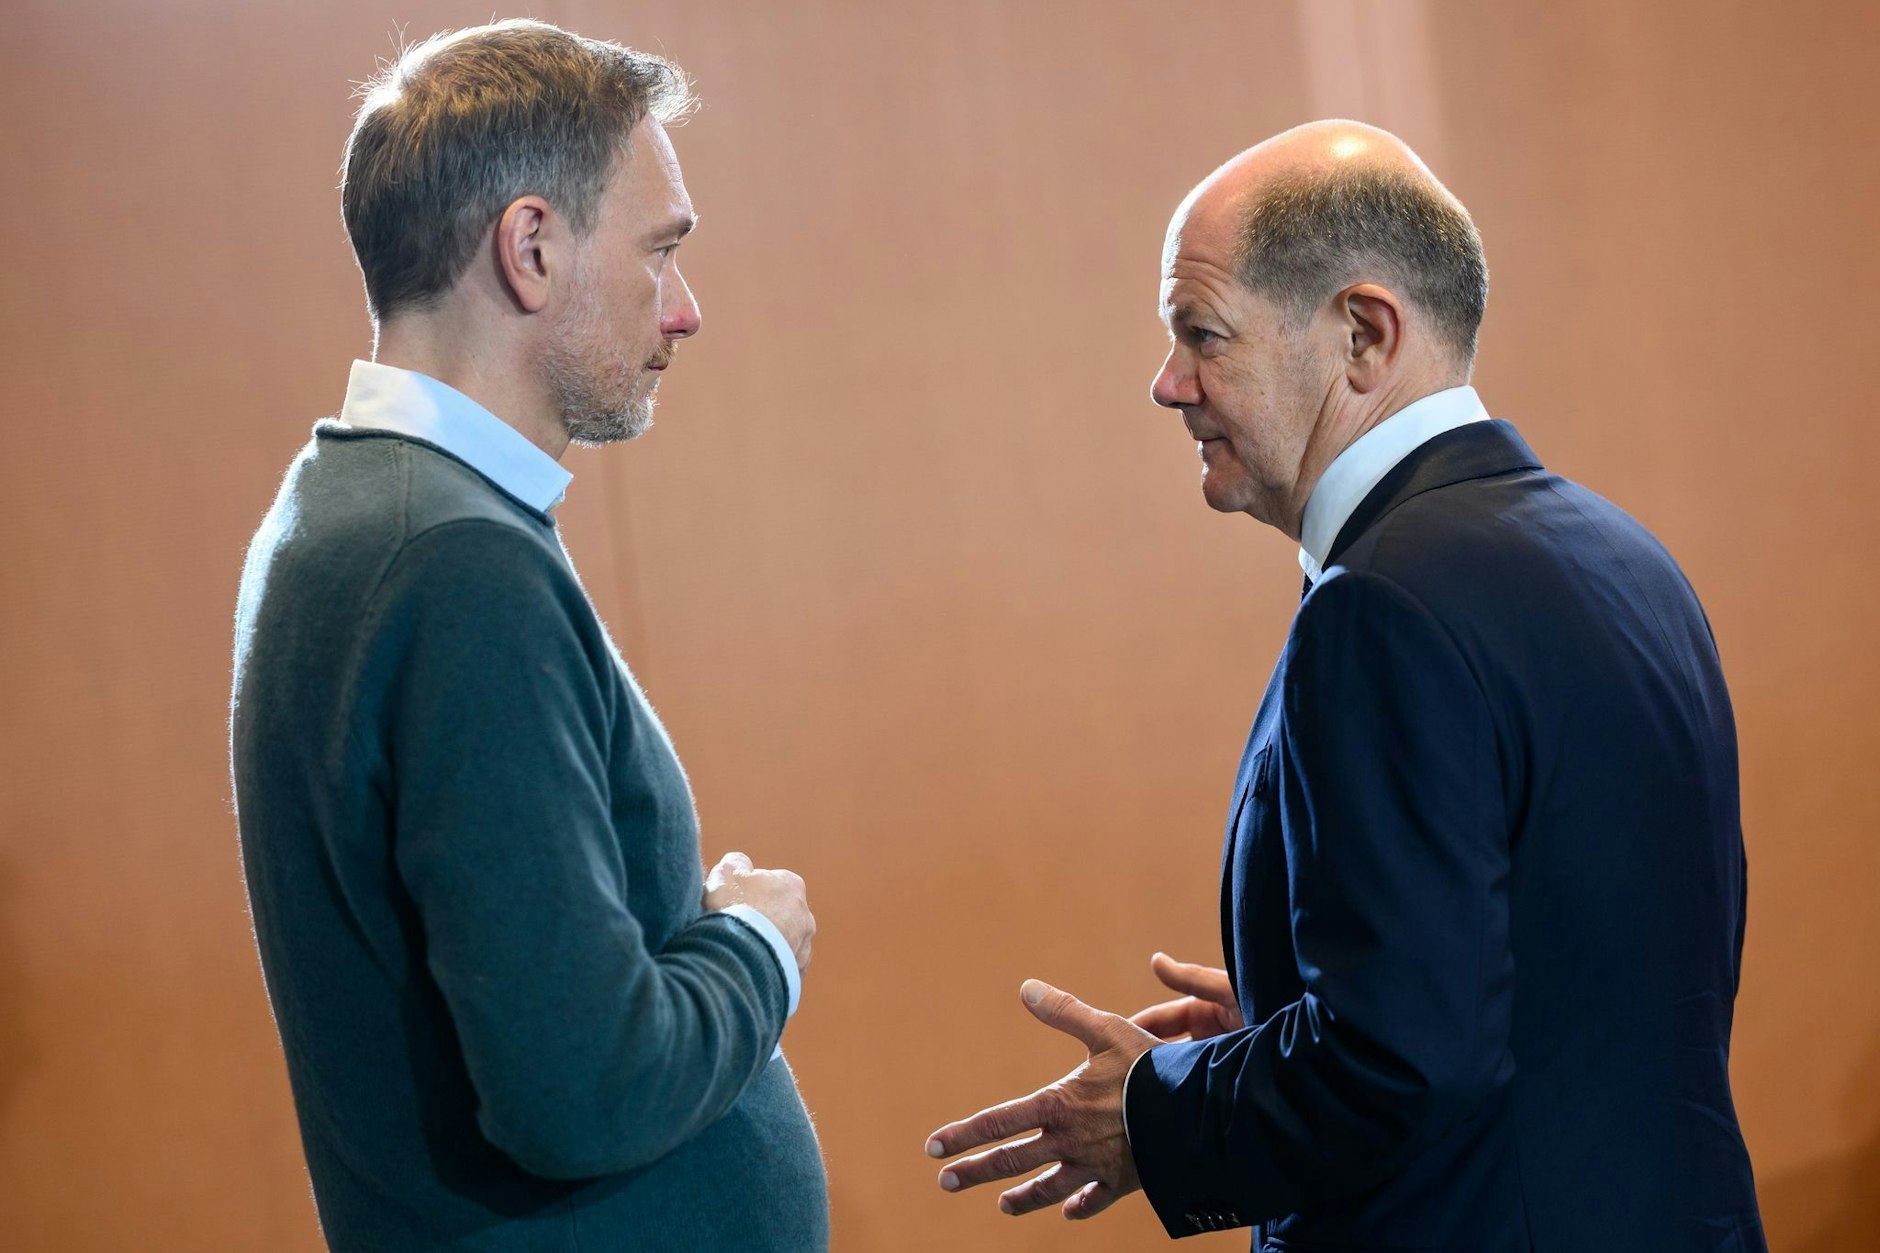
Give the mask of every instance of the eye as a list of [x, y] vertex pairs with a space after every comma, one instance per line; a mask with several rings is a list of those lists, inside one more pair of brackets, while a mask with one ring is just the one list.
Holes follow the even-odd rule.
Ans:
[[1197, 347], [1204, 347], [1212, 342], [1220, 340], [1222, 336], [1215, 332], [1206, 328], [1195, 326], [1186, 327], [1185, 334], [1191, 344]]

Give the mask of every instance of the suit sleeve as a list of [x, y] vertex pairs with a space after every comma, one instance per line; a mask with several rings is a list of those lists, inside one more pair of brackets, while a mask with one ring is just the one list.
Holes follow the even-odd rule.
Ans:
[[1215, 1039], [1159, 1046], [1134, 1067], [1125, 1096], [1132, 1151], [1147, 1195], [1172, 1236], [1262, 1221], [1372, 1188], [1479, 1108], [1507, 1074], [1512, 982], [1507, 913], [1508, 839], [1494, 729], [1480, 684], [1445, 628], [1401, 588], [1376, 575], [1336, 570], [1302, 603], [1284, 658], [1283, 715], [1275, 769], [1292, 910], [1291, 927], [1303, 996], [1262, 1023]]
[[494, 523], [463, 520], [413, 539], [390, 570], [377, 598], [385, 618], [373, 636], [397, 642], [385, 662], [383, 723], [396, 876], [415, 907], [428, 969], [456, 1030], [485, 1136], [526, 1171], [571, 1180], [633, 1169], [665, 1155], [722, 1116], [766, 1064], [786, 1020], [786, 981], [766, 940], [731, 914], [704, 914], [654, 951], [628, 906], [627, 879], [611, 810], [608, 759], [617, 714], [604, 672], [613, 662], [571, 573], [529, 536]]

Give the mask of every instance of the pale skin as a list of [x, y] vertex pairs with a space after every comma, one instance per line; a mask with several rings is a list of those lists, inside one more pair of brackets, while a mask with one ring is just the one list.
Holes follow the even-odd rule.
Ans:
[[[1354, 281], [1332, 293], [1298, 320], [1238, 279], [1236, 244], [1248, 196], [1276, 177], [1332, 171], [1344, 162], [1365, 162], [1399, 170], [1448, 195], [1410, 149], [1388, 133], [1353, 122], [1318, 122], [1290, 130], [1236, 156], [1196, 187], [1179, 207], [1167, 229], [1158, 305], [1172, 344], [1150, 390], [1156, 405], [1177, 411], [1201, 458], [1203, 498], [1217, 511], [1246, 513], [1298, 542], [1310, 493], [1338, 455], [1385, 419], [1425, 395], [1468, 382], [1469, 372], [1418, 310], [1382, 282]], [[939, 1183], [948, 1192], [1031, 1174], [999, 1195], [1000, 1211], [1017, 1216], [1054, 1205], [1069, 1219], [1090, 1218], [1140, 1186], [1123, 1127], [1123, 1086], [1132, 1063], [1156, 1044], [1182, 1039], [1205, 1039], [1245, 1028], [1237, 998], [1223, 969], [1182, 963], [1158, 952], [1151, 971], [1178, 996], [1125, 1017], [1099, 1010], [1037, 980], [1026, 980], [1020, 998], [1036, 1018], [1082, 1042], [1089, 1054], [1085, 1064], [1050, 1086], [942, 1127], [926, 1143], [930, 1157], [964, 1155], [940, 1171]]]
[[[697, 220], [666, 128], [645, 118], [627, 136], [591, 228], [584, 236], [555, 205], [540, 195], [522, 195], [503, 209], [464, 274], [432, 307], [399, 312], [377, 325], [374, 360], [427, 375], [463, 392], [559, 461], [576, 436], [551, 384], [550, 358], [556, 358], [611, 410], [647, 408], [678, 343], [699, 331], [700, 309], [679, 269], [677, 250]], [[708, 871], [702, 904], [708, 911], [743, 902], [761, 911], [786, 936], [801, 971], [808, 968], [816, 925], [801, 877], [787, 870], [757, 868], [743, 852], [730, 852]]]

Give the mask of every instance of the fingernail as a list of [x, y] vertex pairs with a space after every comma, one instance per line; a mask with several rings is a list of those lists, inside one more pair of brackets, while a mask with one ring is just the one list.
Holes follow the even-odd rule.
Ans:
[[939, 1158], [945, 1156], [945, 1150], [941, 1141], [937, 1137], [928, 1139], [925, 1146], [925, 1150], [930, 1157]]
[[940, 1186], [945, 1190], [950, 1192], [958, 1189], [959, 1185], [958, 1177], [950, 1171], [940, 1173], [939, 1180]]
[[1027, 1004], [1035, 1006], [1041, 1002], [1045, 994], [1045, 985], [1039, 981], [1034, 979], [1025, 981], [1021, 988], [1021, 996]]
[[1001, 1212], [1008, 1215], [1013, 1215], [1015, 1211], [1010, 1202], [1006, 1198], [1001, 1197], [998, 1203], [999, 1208]]

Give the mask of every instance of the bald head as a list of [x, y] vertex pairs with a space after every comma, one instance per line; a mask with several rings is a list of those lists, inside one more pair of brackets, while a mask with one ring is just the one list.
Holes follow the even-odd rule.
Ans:
[[1354, 121], [1330, 120], [1309, 123], [1272, 137], [1227, 161], [1192, 191], [1174, 216], [1165, 250], [1165, 269], [1183, 236], [1205, 235], [1221, 242], [1240, 282], [1300, 318], [1335, 292], [1354, 283], [1372, 282], [1394, 291], [1428, 322], [1430, 337], [1445, 348], [1466, 376], [1487, 296], [1487, 272], [1480, 239], [1465, 209], [1406, 144], [1389, 132]]

